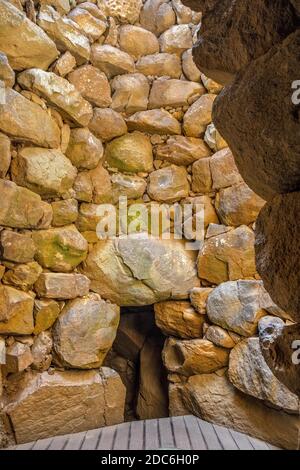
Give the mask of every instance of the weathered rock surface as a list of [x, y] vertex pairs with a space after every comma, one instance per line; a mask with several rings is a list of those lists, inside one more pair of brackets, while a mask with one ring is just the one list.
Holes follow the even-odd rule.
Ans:
[[4, 53], [0, 52], [0, 78], [4, 83], [6, 87], [11, 88], [14, 86], [15, 82], [15, 73], [11, 66], [10, 65], [6, 55]]
[[235, 429], [241, 432], [266, 441], [283, 448], [292, 449], [298, 449], [299, 426], [299, 417], [275, 410], [265, 406], [263, 402], [243, 394], [239, 391], [230, 383], [225, 375], [219, 376], [216, 374], [203, 374], [189, 378], [188, 384], [182, 388], [183, 399], [187, 407], [191, 413], [205, 420]]
[[132, 114], [136, 112], [146, 110], [148, 106], [148, 99], [150, 87], [147, 78], [143, 74], [139, 74], [126, 74], [115, 77], [112, 83], [112, 88], [113, 94], [111, 106], [115, 111], [128, 114]]
[[226, 366], [228, 364], [229, 356], [229, 350], [215, 346], [212, 342], [204, 339], [195, 339], [184, 341], [171, 338], [166, 340], [162, 355], [164, 364], [168, 371], [174, 373], [186, 376], [211, 373]]
[[212, 110], [216, 95], [210, 94], [203, 94], [196, 102], [195, 101], [185, 114], [183, 122], [183, 127], [185, 134], [189, 137], [201, 137], [205, 132], [207, 126], [212, 120]]
[[11, 285], [25, 291], [27, 291], [32, 288], [34, 284], [37, 280], [39, 276], [42, 272], [42, 268], [37, 262], [33, 261], [34, 262], [29, 262], [25, 264], [15, 264], [11, 266], [11, 269], [7, 269], [2, 279], [3, 283], [6, 284]]
[[133, 115], [127, 119], [127, 125], [130, 132], [135, 130], [152, 134], [165, 135], [167, 134], [172, 135], [177, 134], [181, 134], [181, 127], [179, 122], [170, 113], [165, 110], [153, 109], [155, 110], [150, 110], [138, 112]]
[[122, 23], [134, 23], [138, 20], [140, 12], [142, 5], [142, 0], [106, 0], [106, 4], [108, 11], [109, 15], [117, 19]]
[[213, 189], [217, 189], [226, 188], [240, 183], [243, 181], [241, 176], [236, 166], [233, 155], [229, 148], [224, 148], [213, 155], [210, 160], [210, 165], [211, 175], [213, 183]]
[[123, 421], [123, 416], [125, 396], [125, 389], [117, 373], [107, 368], [103, 368], [98, 371], [73, 371], [55, 372], [51, 375], [46, 372], [34, 374], [28, 381], [26, 388], [22, 393], [17, 393], [5, 410], [11, 421], [17, 442], [20, 443], [62, 434], [72, 433], [97, 428], [102, 426], [116, 424]]
[[180, 78], [182, 71], [180, 58], [176, 54], [160, 53], [158, 54], [148, 55], [140, 58], [136, 63], [136, 70], [141, 73], [147, 76], [151, 76], [160, 77], [167, 76], [171, 78]]
[[100, 38], [105, 32], [107, 28], [107, 23], [101, 19], [96, 17], [87, 10], [89, 9], [81, 8], [79, 4], [79, 6], [71, 10], [68, 16], [70, 19], [76, 23], [79, 29], [89, 40], [92, 43], [100, 39]]
[[185, 106], [187, 106], [192, 103], [204, 93], [204, 87], [198, 83], [173, 79], [166, 80], [160, 79], [153, 82], [149, 98], [149, 109], [169, 107], [175, 108]]
[[77, 297], [81, 297], [87, 295], [89, 291], [90, 283], [89, 279], [85, 276], [81, 274], [50, 273], [42, 273], [39, 278], [35, 284], [35, 289], [39, 297], [44, 297], [46, 298], [63, 300], [68, 299], [73, 299]]
[[0, 334], [18, 334], [22, 335], [31, 334], [34, 328], [33, 321], [33, 311], [34, 297], [27, 293], [21, 291], [9, 286], [0, 285], [0, 296], [1, 300], [0, 305]]
[[173, 336], [183, 338], [183, 339], [198, 338], [202, 337], [202, 328], [206, 316], [198, 314], [188, 301], [166, 301], [155, 304], [154, 308], [155, 314], [155, 320], [157, 325], [166, 336]]
[[207, 303], [207, 314], [212, 323], [214, 323], [226, 329], [231, 330], [243, 336], [253, 336], [257, 331], [258, 320], [266, 315], [266, 311], [272, 302], [268, 294], [264, 288], [262, 281], [240, 280], [223, 283], [219, 286], [209, 295]]
[[18, 76], [18, 83], [23, 87], [36, 93], [46, 99], [51, 104], [58, 108], [63, 115], [70, 119], [80, 126], [87, 126], [92, 116], [92, 106], [85, 100], [82, 97], [75, 87], [65, 79], [52, 72], [46, 72], [37, 68], [35, 69], [30, 69], [23, 72]]
[[71, 161], [74, 166], [79, 169], [91, 169], [95, 168], [99, 164], [102, 159], [104, 152], [102, 142], [98, 139], [86, 128], [80, 128], [76, 129], [72, 129], [70, 134], [70, 138], [68, 147], [66, 151], [66, 155]]
[[220, 327], [216, 325], [213, 325], [209, 326], [205, 334], [204, 340], [205, 339], [206, 339], [210, 341], [217, 346], [218, 346], [230, 349], [234, 348], [234, 347], [238, 341], [238, 335], [231, 334], [227, 331]]
[[110, 106], [111, 102], [111, 91], [109, 82], [105, 74], [89, 64], [88, 65], [84, 65], [78, 68], [69, 74], [67, 78], [75, 87], [81, 94], [84, 98], [94, 105], [103, 108]]
[[212, 292], [213, 288], [207, 288], [199, 287], [197, 288], [193, 288], [190, 292], [190, 300], [192, 305], [199, 314], [204, 315], [206, 314], [207, 301], [208, 295]]
[[[17, 92], [11, 89], [5, 89], [5, 102], [0, 104], [0, 129], [7, 134], [14, 140], [19, 141], [23, 141], [44, 147], [55, 148], [59, 147], [60, 141], [60, 131], [54, 119], [44, 110], [38, 105], [30, 101]], [[43, 126], [40, 125], [42, 121]]]
[[115, 47], [108, 45], [93, 44], [91, 51], [91, 59], [92, 65], [96, 67], [106, 74], [107, 77], [111, 78], [117, 75], [134, 72], [134, 62], [131, 56]]
[[[219, 95], [215, 105], [213, 119], [219, 131], [228, 142], [233, 152], [239, 171], [248, 185], [259, 195], [269, 201], [275, 193], [291, 192], [298, 189], [300, 180], [297, 132], [298, 127], [295, 118], [298, 110], [293, 102], [293, 93], [289, 76], [300, 73], [297, 57], [299, 50], [300, 32], [298, 31], [288, 37], [284, 42], [250, 65], [242, 76], [238, 77], [236, 81]], [[272, 110], [270, 119], [270, 103], [272, 103]]]
[[195, 64], [193, 60], [192, 53], [192, 49], [188, 49], [190, 50], [185, 51], [182, 56], [182, 68], [185, 75], [187, 79], [196, 82], [200, 82], [201, 78], [201, 73], [200, 71]]
[[141, 24], [144, 28], [149, 30], [158, 36], [163, 32], [172, 26], [176, 23], [176, 18], [175, 13], [170, 3], [165, 0], [146, 0], [143, 7], [141, 11], [140, 20]]
[[52, 202], [53, 217], [52, 224], [54, 226], [61, 226], [68, 225], [73, 223], [77, 221], [78, 215], [78, 201], [75, 199], [68, 199]]
[[91, 289], [107, 299], [122, 306], [128, 306], [149, 305], [159, 301], [171, 298], [187, 298], [189, 289], [199, 284], [196, 274], [194, 253], [185, 250], [184, 243], [180, 240], [157, 240], [145, 237], [145, 233], [138, 236], [130, 236], [126, 239], [106, 240], [98, 242], [89, 254], [85, 263], [83, 271], [91, 280]]
[[192, 47], [192, 35], [189, 25], [177, 25], [173, 26], [162, 34], [159, 39], [161, 50], [161, 52], [170, 53], [174, 53], [181, 56], [183, 52]]
[[33, 360], [32, 367], [35, 370], [43, 371], [48, 370], [51, 364], [52, 360], [52, 356], [51, 351], [52, 351], [53, 343], [51, 332], [47, 332], [43, 331], [35, 337], [31, 350]]
[[270, 294], [275, 303], [288, 312], [294, 320], [299, 321], [300, 317], [299, 313], [300, 303], [298, 294], [300, 282], [299, 275], [300, 246], [298, 232], [298, 216], [300, 205], [300, 192], [296, 192], [288, 194], [276, 196], [271, 202], [267, 203], [259, 215], [256, 225], [256, 240], [255, 244], [257, 268], [265, 284], [266, 289]]
[[68, 272], [73, 270], [77, 266], [86, 258], [87, 254], [88, 245], [86, 241], [78, 231], [74, 225], [58, 228], [54, 228], [47, 230], [33, 232], [33, 240], [37, 249], [36, 258], [43, 267], [58, 272]]
[[108, 351], [111, 347], [116, 336], [116, 331], [119, 323], [120, 311], [118, 306], [104, 301], [96, 294], [91, 294], [85, 298], [72, 300], [66, 304], [55, 324], [53, 329], [54, 349], [57, 356], [57, 362], [62, 365], [73, 368], [88, 369], [97, 368], [101, 366]]
[[119, 34], [119, 42], [121, 50], [122, 50], [130, 55], [136, 60], [143, 56], [154, 54], [159, 52], [159, 44], [157, 39], [155, 35], [149, 31], [143, 28], [136, 26], [126, 25], [120, 27]]
[[299, 399], [286, 388], [273, 374], [264, 360], [260, 347], [259, 338], [250, 338], [241, 342], [231, 351], [230, 356], [228, 376], [232, 384], [240, 390], [245, 393], [260, 399], [266, 401], [279, 408], [292, 413], [299, 414]]
[[253, 278], [256, 272], [254, 250], [254, 234], [252, 230], [244, 225], [236, 229], [220, 235], [215, 236], [205, 240], [203, 248], [200, 250], [198, 260], [198, 271], [199, 277], [212, 283], [217, 284], [230, 280], [236, 280], [242, 278]]
[[171, 166], [154, 171], [150, 175], [149, 179], [148, 192], [151, 198], [157, 201], [170, 203], [178, 201], [183, 198], [188, 196], [189, 192], [189, 185], [185, 168], [179, 167], [175, 165], [171, 165]]
[[106, 146], [105, 156], [108, 163], [112, 168], [117, 168], [121, 171], [125, 171], [133, 173], [142, 172], [149, 172], [153, 167], [153, 159], [151, 142], [149, 138], [141, 133], [136, 132], [134, 133], [125, 135], [115, 139]]
[[210, 158], [202, 158], [193, 163], [192, 168], [192, 190], [196, 193], [207, 193], [211, 192], [212, 188], [212, 180], [210, 166]]
[[42, 299], [36, 299], [34, 303], [34, 323], [35, 325], [34, 330], [34, 334], [39, 335], [43, 331], [48, 330], [53, 325], [59, 314], [61, 309], [59, 303], [54, 300]]
[[104, 142], [106, 142], [123, 135], [127, 133], [127, 127], [125, 121], [122, 116], [112, 109], [107, 108], [103, 109], [99, 108], [94, 108], [93, 116], [89, 124], [89, 129], [100, 139]]
[[6, 54], [11, 66], [17, 71], [33, 67], [38, 67], [46, 70], [51, 63], [57, 58], [58, 52], [54, 43], [43, 30], [27, 18], [24, 13], [20, 11], [8, 1], [0, 0], [0, 35], [1, 51]]
[[49, 198], [62, 195], [72, 187], [77, 175], [76, 169], [60, 150], [48, 149], [33, 147], [25, 147], [18, 152], [18, 157], [14, 159], [11, 168], [13, 181], [22, 186], [24, 186], [45, 198]]
[[1, 233], [1, 239], [2, 255], [3, 259], [4, 259], [18, 263], [25, 263], [33, 261], [36, 250], [35, 246], [30, 234], [19, 234], [19, 233], [7, 230], [3, 230]]
[[184, 137], [185, 136], [171, 136], [165, 143], [157, 146], [155, 150], [155, 155], [158, 160], [164, 160], [179, 166], [187, 166], [193, 163], [199, 159], [207, 157], [210, 155], [210, 151], [206, 144], [200, 139]]
[[33, 359], [29, 345], [18, 342], [16, 342], [10, 346], [6, 350], [6, 361], [5, 368], [8, 373], [16, 373], [24, 371], [28, 367], [33, 363]]
[[111, 176], [112, 190], [112, 198], [115, 203], [118, 203], [119, 197], [123, 196], [127, 196], [128, 199], [137, 199], [141, 197], [144, 193], [147, 185], [145, 180], [141, 177], [128, 175], [124, 175], [120, 173], [116, 173]]
[[6, 175], [9, 169], [11, 161], [11, 143], [9, 138], [4, 134], [0, 133], [0, 150], [1, 154], [0, 165], [0, 178], [5, 178]]
[[40, 196], [25, 188], [21, 187], [10, 181], [1, 179], [0, 182], [0, 194], [6, 194], [0, 209], [0, 225], [16, 228], [31, 228], [38, 229], [47, 228], [50, 226], [52, 218], [52, 210], [51, 205], [41, 200]]

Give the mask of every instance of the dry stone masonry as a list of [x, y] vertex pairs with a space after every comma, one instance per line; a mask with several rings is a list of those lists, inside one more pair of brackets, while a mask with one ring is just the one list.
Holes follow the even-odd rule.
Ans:
[[[274, 343], [274, 334], [294, 327], [292, 321], [299, 314], [298, 275], [297, 210], [297, 169], [296, 119], [290, 117], [291, 104], [275, 102], [269, 112], [263, 100], [275, 90], [266, 88], [249, 109], [258, 82], [268, 83], [270, 74], [280, 77], [274, 86], [287, 86], [279, 66], [299, 69], [293, 53], [299, 45], [294, 9], [277, 0], [270, 16], [267, 1], [257, 0], [248, 8], [236, 1], [228, 19], [224, 20], [231, 1], [189, 1], [195, 12], [179, 0], [0, 0], [0, 271], [0, 446], [96, 428], [129, 420], [191, 413], [291, 449], [297, 448], [300, 426], [298, 397], [282, 383], [284, 378], [270, 370], [274, 356], [261, 350], [258, 336]], [[138, 203], [171, 212], [171, 239], [159, 239], [138, 234], [106, 240], [96, 236], [100, 204], [114, 204], [118, 215], [118, 197], [127, 196], [129, 208]], [[204, 241], [199, 251], [186, 250], [185, 240], [175, 239], [173, 205], [198, 204], [204, 208]], [[273, 125], [277, 115], [286, 120], [286, 129], [291, 139], [281, 162], [283, 127]], [[275, 249], [284, 252], [281, 242], [288, 237], [292, 259], [277, 263]], [[255, 269], [254, 226], [261, 209], [257, 227], [258, 267], [266, 286]], [[235, 27], [241, 32], [262, 28], [252, 44], [246, 42], [248, 34], [237, 36]], [[213, 39], [224, 37], [216, 54]], [[254, 123], [251, 117], [258, 106], [262, 113]], [[118, 234], [131, 217], [130, 213], [121, 221]], [[248, 109], [251, 122], [239, 118]], [[190, 218], [193, 226], [198, 215], [195, 209]], [[214, 18], [220, 19], [221, 29], [216, 29]], [[284, 225], [276, 226], [276, 218], [284, 220]], [[222, 88], [238, 76], [230, 88]], [[247, 75], [238, 73], [248, 65]], [[231, 144], [236, 161], [224, 138]], [[269, 132], [277, 133], [271, 143]], [[269, 295], [273, 285], [277, 295]]]

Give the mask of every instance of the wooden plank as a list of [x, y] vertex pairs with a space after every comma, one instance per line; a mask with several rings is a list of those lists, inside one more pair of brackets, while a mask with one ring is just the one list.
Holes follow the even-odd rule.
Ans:
[[111, 450], [113, 449], [114, 439], [116, 434], [117, 428], [117, 426], [112, 426], [103, 428], [102, 429], [100, 440], [97, 447], [98, 450]]
[[195, 416], [189, 415], [191, 416], [185, 416], [183, 417], [185, 421], [191, 444], [191, 448], [194, 450], [207, 450], [207, 447], [205, 442], [200, 428], [198, 424], [197, 419]]
[[163, 449], [175, 449], [176, 447], [174, 440], [171, 424], [170, 419], [168, 418], [162, 418], [158, 420], [158, 424], [160, 443], [160, 448]]
[[250, 436], [249, 435], [249, 439], [255, 450], [269, 450], [269, 448], [267, 444], [265, 442]]
[[145, 423], [145, 449], [148, 450], [156, 450], [160, 448], [159, 443], [158, 424], [158, 420], [156, 419], [152, 419], [150, 420], [146, 420]]
[[222, 426], [216, 424], [212, 424], [220, 441], [224, 450], [238, 450], [238, 447], [230, 433], [228, 429]]
[[31, 450], [34, 444], [34, 442], [28, 442], [30, 443], [25, 443], [17, 445], [14, 449], [15, 450]]
[[48, 450], [62, 450], [67, 443], [68, 439], [68, 436], [57, 436], [55, 437], [54, 437], [50, 445], [49, 446]]
[[81, 448], [81, 450], [95, 450], [98, 444], [100, 437], [102, 429], [95, 429], [87, 431], [83, 442]]
[[117, 426], [117, 428], [116, 437], [113, 449], [116, 450], [128, 450], [129, 445], [130, 427], [130, 423], [123, 423]]
[[65, 447], [64, 446], [64, 450], [80, 450], [85, 437], [86, 432], [79, 432], [81, 433], [77, 433], [69, 435], [69, 438], [67, 443]]
[[132, 421], [130, 424], [130, 435], [129, 446], [129, 450], [142, 450], [144, 447], [144, 421]]
[[254, 449], [247, 435], [244, 434], [236, 431], [234, 430], [230, 430], [230, 432], [232, 436], [240, 450], [254, 450]]
[[187, 431], [185, 422], [183, 417], [182, 416], [178, 416], [176, 417], [172, 417], [171, 419], [171, 423], [172, 423], [175, 442], [176, 448], [182, 450], [189, 450], [191, 449], [191, 445]]
[[197, 420], [207, 446], [208, 450], [221, 450], [223, 449], [214, 429], [212, 424], [203, 420], [199, 418]]
[[53, 439], [53, 437], [50, 437], [50, 438], [38, 440], [35, 442], [33, 447], [32, 450], [47, 450], [51, 443]]

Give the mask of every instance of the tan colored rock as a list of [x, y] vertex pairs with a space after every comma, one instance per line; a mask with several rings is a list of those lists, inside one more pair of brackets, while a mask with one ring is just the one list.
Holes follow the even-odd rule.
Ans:
[[40, 10], [38, 17], [38, 24], [50, 37], [55, 43], [58, 49], [62, 52], [68, 51], [75, 57], [78, 64], [80, 65], [90, 59], [90, 46], [89, 41], [86, 36], [82, 34], [76, 23], [70, 19], [64, 16], [60, 16], [51, 6], [45, 5]]
[[192, 305], [199, 314], [204, 315], [207, 313], [207, 300], [209, 295], [213, 290], [212, 288], [208, 288], [196, 287], [197, 288], [193, 288], [190, 292], [190, 300]]
[[50, 366], [52, 361], [52, 355], [51, 353], [53, 345], [53, 342], [51, 333], [43, 331], [35, 337], [31, 350], [33, 361], [31, 367], [35, 370], [43, 371], [48, 370]]
[[93, 134], [104, 142], [106, 142], [123, 135], [127, 133], [127, 126], [122, 116], [114, 110], [109, 108], [105, 109], [95, 108], [93, 114], [93, 116], [89, 124], [89, 128]]
[[98, 41], [105, 32], [107, 28], [107, 22], [94, 16], [86, 9], [84, 9], [79, 6], [71, 10], [67, 17], [76, 23], [80, 31], [88, 38], [90, 42]]
[[174, 108], [185, 106], [187, 106], [192, 103], [204, 93], [204, 87], [198, 83], [174, 79], [165, 80], [162, 79], [154, 81], [152, 86], [149, 98], [149, 109], [161, 108], [170, 106]]
[[6, 87], [11, 88], [14, 86], [15, 82], [15, 74], [13, 70], [10, 65], [6, 55], [4, 53], [0, 52], [0, 78], [4, 83]]
[[205, 334], [204, 338], [210, 341], [217, 346], [218, 346], [230, 349], [234, 348], [236, 344], [235, 338], [231, 336], [229, 332], [219, 326], [215, 325], [210, 325], [212, 326], [209, 326]]
[[136, 63], [136, 70], [141, 73], [147, 76], [151, 76], [160, 77], [167, 76], [174, 79], [180, 78], [182, 72], [181, 67], [181, 62], [179, 57], [176, 54], [160, 53], [159, 54], [149, 55], [140, 58]]
[[69, 13], [70, 9], [70, 0], [41, 0], [39, 1], [41, 5], [49, 5], [55, 8], [61, 15]]
[[78, 215], [78, 201], [75, 199], [68, 199], [52, 202], [53, 217], [52, 226], [58, 227], [71, 224], [76, 222]]
[[138, 20], [140, 12], [142, 5], [142, 0], [104, 0], [107, 7], [109, 15], [115, 18], [121, 22], [119, 23], [134, 23]]
[[62, 113], [64, 115], [72, 121], [81, 126], [87, 126], [92, 116], [92, 106], [85, 100], [82, 97], [75, 87], [65, 79], [51, 72], [45, 72], [39, 69], [31, 69], [21, 73], [18, 77], [18, 82], [20, 85], [28, 90], [32, 91], [44, 98], [51, 104], [58, 108]]
[[212, 120], [212, 109], [213, 105], [216, 95], [210, 94], [203, 94], [188, 110], [184, 115], [183, 126], [185, 134], [190, 137], [199, 137], [203, 135], [205, 131], [207, 126]]
[[35, 289], [39, 297], [44, 297], [48, 299], [57, 299], [62, 300], [69, 299], [73, 299], [77, 297], [81, 297], [87, 295], [89, 291], [90, 282], [88, 278], [81, 274], [48, 273], [42, 273], [39, 278], [35, 284]]
[[0, 133], [0, 156], [1, 154], [0, 163], [0, 178], [5, 178], [6, 175], [9, 169], [11, 161], [11, 146], [10, 139], [4, 134]]
[[223, 138], [216, 128], [213, 122], [207, 126], [204, 137], [204, 139], [208, 146], [215, 152], [217, 152], [223, 149], [228, 147], [228, 144]]
[[87, 2], [84, 0], [79, 0], [79, 1], [75, 3], [80, 4], [80, 8], [86, 10], [96, 18], [103, 20], [106, 20], [108, 15], [107, 7], [106, 5], [106, 1], [102, 0], [96, 0], [91, 2]]
[[189, 49], [183, 53], [182, 58], [182, 67], [184, 74], [188, 80], [195, 82], [200, 82], [201, 78], [201, 73], [200, 71], [195, 64], [193, 60], [192, 51], [192, 49]]
[[[99, 208], [99, 204], [82, 203], [80, 206], [78, 219], [76, 223], [76, 226], [80, 232], [83, 232], [92, 231], [96, 232], [97, 224], [101, 221], [101, 216], [97, 214]], [[95, 234], [97, 237], [96, 233]]]
[[111, 201], [112, 195], [111, 193], [112, 189], [109, 172], [100, 165], [94, 169], [88, 172], [89, 178], [91, 182], [92, 188], [92, 202], [96, 204], [106, 203]]
[[3, 283], [11, 285], [22, 290], [29, 291], [27, 290], [32, 289], [32, 287], [37, 280], [42, 271], [42, 269], [37, 262], [30, 262], [26, 264], [16, 264], [6, 271], [3, 277]]
[[32, 147], [25, 147], [18, 152], [18, 157], [13, 160], [11, 169], [13, 181], [22, 186], [26, 186], [27, 188], [44, 197], [50, 198], [61, 195], [66, 192], [72, 187], [76, 177], [77, 172], [68, 158], [66, 158], [60, 150], [56, 150]]
[[172, 136], [163, 144], [157, 146], [155, 150], [155, 155], [158, 160], [164, 160], [171, 163], [181, 166], [187, 166], [193, 163], [199, 159], [210, 156], [210, 151], [202, 139], [190, 138], [182, 136]]
[[181, 56], [183, 52], [192, 47], [192, 36], [191, 31], [188, 25], [177, 25], [173, 26], [162, 34], [159, 39], [160, 44], [161, 48], [161, 52], [174, 53]]
[[121, 50], [127, 53], [131, 56], [136, 60], [143, 56], [154, 54], [159, 52], [159, 43], [155, 35], [149, 31], [138, 26], [126, 25], [120, 27], [119, 34], [119, 43]]
[[91, 289], [107, 299], [122, 306], [128, 306], [149, 305], [159, 301], [172, 298], [177, 299], [183, 299], [188, 297], [188, 291], [199, 284], [195, 269], [195, 253], [187, 250], [182, 240], [158, 240], [146, 238], [144, 234], [137, 235], [129, 235], [128, 239], [103, 240], [98, 242], [89, 254], [82, 271], [91, 279]]
[[162, 339], [160, 337], [152, 336], [147, 338], [140, 354], [140, 374], [137, 401], [136, 412], [139, 419], [152, 419], [166, 417], [168, 416], [168, 408], [167, 385], [166, 374], [161, 359], [161, 354], [163, 343]]
[[68, 74], [73, 71], [73, 70], [76, 66], [76, 61], [73, 55], [68, 51], [67, 51], [61, 55], [55, 63], [53, 67], [53, 72], [62, 77], [64, 77]]
[[68, 78], [69, 82], [73, 84], [78, 91], [79, 91], [84, 98], [94, 105], [101, 108], [105, 108], [111, 105], [111, 91], [109, 82], [105, 74], [89, 64], [88, 65], [84, 65], [69, 73]]
[[86, 128], [79, 128], [77, 129], [72, 129], [71, 131], [69, 144], [66, 153], [66, 155], [71, 161], [74, 166], [79, 169], [91, 169], [96, 168], [102, 159], [104, 151], [103, 149], [102, 142], [98, 139]]
[[93, 44], [91, 50], [91, 61], [92, 65], [96, 67], [107, 75], [108, 78], [111, 78], [117, 75], [134, 72], [134, 62], [131, 56], [128, 54], [115, 47], [108, 45]]
[[189, 192], [189, 184], [187, 178], [187, 173], [184, 167], [178, 167], [175, 165], [171, 165], [171, 166], [157, 170], [151, 173], [149, 178], [148, 193], [152, 199], [157, 201], [170, 203], [178, 201], [183, 198], [188, 196]]
[[149, 138], [141, 133], [135, 131], [134, 133], [128, 134], [113, 140], [106, 147], [105, 156], [106, 160], [111, 167], [117, 168], [121, 171], [125, 171], [134, 173], [141, 172], [150, 172], [153, 167], [153, 163], [152, 146]]
[[[6, 361], [6, 346], [5, 339], [1, 337], [0, 340], [0, 365], [4, 365]], [[1, 385], [0, 387], [1, 394], [2, 396]], [[0, 381], [1, 383], [1, 378]]]
[[203, 158], [198, 160], [193, 164], [192, 169], [192, 190], [197, 193], [209, 193], [212, 189], [212, 180], [210, 166], [210, 158]]
[[212, 176], [213, 184], [213, 189], [227, 188], [228, 186], [232, 186], [242, 182], [242, 178], [236, 166], [233, 155], [229, 148], [224, 148], [213, 155], [210, 161], [210, 167]]
[[232, 230], [232, 227], [225, 226], [218, 223], [211, 223], [208, 227], [205, 238], [209, 239], [209, 238], [217, 236], [228, 232]]
[[201, 14], [193, 12], [189, 7], [184, 5], [181, 1], [182, 0], [172, 0], [172, 5], [176, 13], [177, 21], [178, 24], [185, 24], [192, 23], [197, 24], [200, 22], [201, 18]]
[[224, 224], [232, 226], [249, 225], [255, 221], [260, 211], [265, 204], [265, 201], [257, 195], [248, 187], [246, 183], [243, 182], [236, 185], [223, 189], [221, 189], [216, 198], [216, 204], [215, 206], [220, 219]]
[[37, 67], [46, 70], [49, 66], [59, 55], [54, 43], [41, 28], [26, 18], [25, 14], [21, 12], [7, 1], [0, 0], [0, 35], [1, 51], [6, 54], [11, 66], [17, 71], [33, 67]]
[[206, 75], [202, 73], [201, 74], [201, 78], [202, 82], [209, 93], [215, 94], [219, 94], [222, 90], [223, 89], [223, 85], [220, 84], [211, 79], [212, 78], [206, 77]]
[[226, 366], [229, 360], [229, 350], [224, 348], [218, 347], [211, 342], [205, 339], [180, 340], [173, 338], [168, 338], [165, 343], [162, 355], [164, 364], [168, 371], [178, 374], [186, 376], [201, 374], [211, 373]]
[[[237, 390], [229, 381], [226, 375], [220, 376], [216, 374], [204, 374], [190, 377], [187, 385], [182, 388], [184, 402], [191, 413], [205, 420], [219, 424], [234, 429], [238, 431], [269, 442], [281, 448], [298, 449], [299, 427], [299, 417], [295, 416], [266, 407], [264, 403], [246, 395]], [[289, 432], [285, 432], [288, 428]]]
[[112, 195], [114, 203], [118, 203], [120, 196], [125, 196], [129, 199], [137, 199], [141, 197], [144, 193], [146, 189], [147, 183], [143, 178], [136, 176], [124, 175], [120, 173], [116, 173], [111, 176], [112, 190]]
[[34, 298], [30, 295], [26, 293], [9, 286], [0, 285], [0, 334], [31, 334], [34, 328], [33, 321], [33, 308]]
[[12, 261], [18, 263], [24, 263], [28, 262], [33, 261], [36, 250], [35, 246], [30, 234], [21, 234], [13, 231], [3, 230], [1, 234], [2, 257], [8, 261]]
[[153, 134], [165, 135], [167, 134], [172, 135], [177, 134], [181, 134], [181, 127], [179, 122], [169, 113], [165, 110], [160, 110], [155, 110], [143, 111], [136, 113], [127, 119], [127, 126], [130, 131], [136, 130]]
[[256, 240], [255, 245], [257, 269], [263, 280], [267, 290], [276, 304], [288, 312], [296, 322], [299, 322], [300, 317], [299, 313], [300, 301], [298, 294], [300, 281], [299, 274], [299, 239], [298, 234], [299, 230], [298, 213], [300, 205], [300, 191], [274, 197], [272, 201], [267, 203], [258, 217], [256, 224]]
[[254, 278], [256, 272], [254, 252], [254, 234], [252, 230], [246, 226], [242, 226], [223, 234], [205, 240], [203, 248], [200, 250], [198, 260], [198, 273], [200, 278], [208, 281], [214, 284], [218, 284], [230, 280], [235, 280], [243, 278]]
[[33, 233], [33, 238], [37, 251], [36, 258], [42, 266], [57, 272], [70, 272], [86, 258], [88, 246], [87, 242], [78, 231], [74, 225], [50, 229], [49, 230], [37, 231]]
[[112, 346], [115, 339], [120, 316], [120, 310], [118, 306], [104, 301], [96, 294], [91, 294], [85, 298], [72, 300], [66, 304], [55, 324], [53, 329], [54, 347], [58, 363], [65, 366], [73, 368], [89, 369], [96, 368], [101, 366], [108, 351]]
[[[23, 141], [44, 147], [55, 148], [59, 147], [60, 143], [60, 131], [54, 119], [43, 109], [38, 105], [30, 101], [12, 89], [5, 89], [5, 102], [0, 104], [0, 130], [9, 135], [14, 140], [19, 141]], [[42, 121], [43, 126], [40, 125]]]
[[16, 228], [32, 228], [36, 229], [41, 228], [47, 228], [50, 226], [52, 218], [52, 210], [51, 205], [41, 200], [40, 196], [25, 188], [23, 188], [8, 180], [0, 180], [0, 194], [5, 194], [5, 198], [0, 208], [0, 225]]
[[33, 333], [38, 336], [42, 332], [51, 328], [58, 316], [60, 312], [60, 305], [55, 300], [41, 299], [36, 299], [34, 303], [34, 329]]
[[198, 314], [188, 301], [166, 301], [155, 304], [154, 308], [155, 314], [155, 320], [157, 325], [166, 336], [173, 336], [185, 339], [198, 338], [202, 338], [202, 329], [205, 319], [204, 315]]
[[[56, 371], [51, 375], [46, 372], [33, 374], [22, 393], [16, 393], [5, 411], [9, 415], [15, 434], [18, 443], [26, 442], [62, 434], [78, 432], [96, 428], [106, 425], [113, 425], [123, 421], [123, 417], [125, 397], [125, 389], [117, 373], [107, 368], [103, 368], [98, 371], [68, 371], [60, 372]], [[82, 417], [79, 421], [78, 416]]]
[[136, 112], [146, 110], [148, 106], [148, 99], [150, 87], [148, 81], [144, 75], [140, 74], [126, 74], [115, 77], [112, 83], [112, 87], [113, 95], [111, 108], [120, 113], [132, 114]]
[[143, 7], [141, 11], [140, 20], [141, 24], [144, 28], [149, 30], [158, 36], [176, 23], [176, 16], [174, 11], [170, 3], [167, 3], [167, 0], [146, 0]]
[[299, 414], [299, 400], [296, 395], [292, 394], [273, 374], [264, 360], [259, 343], [259, 338], [248, 338], [237, 345], [231, 352], [229, 366], [228, 375], [229, 379], [233, 385], [243, 392], [247, 394], [268, 402], [277, 407], [291, 413]]
[[15, 342], [15, 343], [7, 348], [6, 353], [6, 361], [5, 368], [8, 373], [15, 373], [24, 371], [28, 367], [33, 363], [33, 359], [30, 348], [27, 344], [23, 344], [19, 342]]

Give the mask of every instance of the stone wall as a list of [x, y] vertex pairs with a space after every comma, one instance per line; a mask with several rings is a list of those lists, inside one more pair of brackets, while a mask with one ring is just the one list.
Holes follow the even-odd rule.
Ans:
[[[273, 375], [264, 361], [258, 344], [257, 333], [271, 326], [291, 323], [289, 316], [271, 301], [256, 271], [254, 252], [254, 222], [265, 202], [250, 189], [239, 174], [230, 150], [212, 123], [212, 105], [222, 87], [199, 71], [193, 63], [191, 49], [196, 40], [201, 14], [193, 12], [178, 0], [101, 0], [89, 2], [61, 0], [43, 1], [0, 1], [0, 167], [2, 203], [0, 209], [1, 240], [0, 291], [0, 347], [2, 403], [0, 434], [3, 446], [15, 439], [19, 442], [117, 423], [125, 419], [156, 417], [167, 414], [167, 400], [163, 386], [164, 374], [159, 365], [161, 341], [149, 316], [149, 330], [142, 332], [138, 324], [138, 314], [123, 313], [119, 330], [120, 307], [141, 307], [154, 304], [156, 323], [166, 337], [162, 358], [168, 374], [169, 414], [193, 413], [206, 419], [227, 425], [289, 448], [296, 448], [299, 429], [299, 401]], [[133, 236], [111, 240], [98, 240], [96, 227], [101, 218], [97, 212], [98, 205], [109, 203], [116, 204], [120, 196], [127, 196], [130, 206], [139, 201], [146, 205], [198, 203], [204, 207], [205, 241], [199, 253], [186, 250], [183, 240], [161, 240]], [[134, 371], [136, 362], [139, 366], [138, 378]]]

